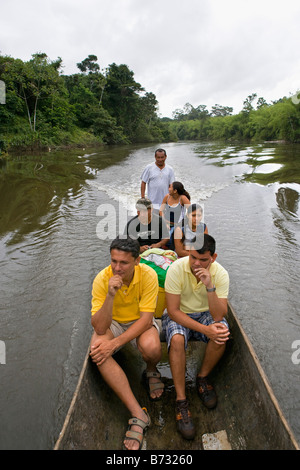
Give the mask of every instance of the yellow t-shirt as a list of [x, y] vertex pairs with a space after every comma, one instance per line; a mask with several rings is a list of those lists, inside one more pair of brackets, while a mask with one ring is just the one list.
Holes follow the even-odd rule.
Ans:
[[[140, 312], [155, 312], [158, 293], [158, 280], [156, 272], [150, 267], [144, 264], [140, 264], [135, 267], [134, 277], [129, 286], [123, 285], [117, 292], [114, 298], [112, 315], [114, 320], [120, 323], [126, 323], [140, 319]], [[93, 315], [101, 308], [105, 300], [108, 290], [108, 281], [114, 275], [110, 265], [99, 272], [94, 281], [92, 291], [92, 307], [91, 311]]]
[[[176, 260], [169, 268], [167, 272], [165, 284], [165, 292], [174, 294], [178, 294], [181, 296], [180, 303], [180, 309], [185, 313], [191, 313], [209, 311], [207, 292], [205, 286], [201, 281], [197, 283], [197, 281], [190, 268], [189, 261], [189, 256]], [[219, 298], [227, 298], [229, 289], [229, 277], [227, 271], [216, 261], [210, 265], [210, 271], [212, 282], [216, 288], [216, 293]]]

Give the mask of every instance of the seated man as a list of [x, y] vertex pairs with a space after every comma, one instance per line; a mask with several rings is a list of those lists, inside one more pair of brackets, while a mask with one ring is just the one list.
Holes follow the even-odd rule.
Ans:
[[224, 353], [226, 342], [229, 336], [228, 325], [224, 317], [227, 313], [227, 299], [229, 287], [229, 277], [227, 272], [220, 264], [216, 262], [215, 241], [210, 235], [204, 233], [204, 242], [203, 247], [197, 250], [191, 244], [189, 256], [181, 258], [171, 265], [167, 273], [165, 285], [167, 312], [163, 314], [162, 322], [169, 350], [169, 360], [176, 393], [176, 416], [177, 428], [184, 438], [192, 440], [196, 434], [186, 398], [185, 383], [186, 351], [188, 340], [192, 337], [207, 344], [204, 358], [196, 379], [196, 384], [200, 398], [206, 407], [211, 408], [216, 406], [217, 398], [214, 390], [207, 377]]
[[169, 231], [165, 222], [162, 217], [155, 213], [153, 213], [153, 207], [151, 201], [147, 198], [141, 198], [136, 202], [137, 215], [127, 223], [125, 230], [126, 236], [138, 240], [140, 247], [140, 251], [141, 253], [150, 248], [162, 248], [169, 242]]
[[160, 375], [156, 368], [161, 356], [161, 347], [158, 328], [153, 317], [156, 305], [158, 290], [158, 282], [157, 275], [153, 269], [144, 264], [139, 264], [139, 244], [135, 239], [116, 239], [111, 244], [110, 248], [111, 264], [100, 272], [94, 279], [92, 293], [92, 324], [94, 331], [91, 342], [91, 358], [96, 363], [103, 378], [126, 406], [133, 418], [129, 420], [130, 429], [126, 434], [124, 445], [127, 449], [136, 450], [141, 447], [143, 439], [143, 431], [151, 422], [146, 410], [141, 408], [132, 391], [125, 373], [112, 356], [116, 351], [129, 342], [139, 350], [146, 364], [145, 374], [151, 399], [158, 399], [162, 395], [164, 386], [160, 379]]

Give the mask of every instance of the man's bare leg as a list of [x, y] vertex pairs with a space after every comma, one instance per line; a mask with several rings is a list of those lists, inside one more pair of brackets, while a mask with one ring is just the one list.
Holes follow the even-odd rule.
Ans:
[[186, 361], [186, 357], [184, 345], [184, 335], [177, 334], [172, 337], [169, 350], [169, 359], [175, 390], [176, 390], [177, 400], [182, 400], [186, 399], [185, 381]]
[[[129, 411], [132, 417], [138, 418], [147, 423], [148, 418], [137, 401], [132, 391], [126, 375], [123, 370], [115, 360], [113, 357], [109, 357], [103, 364], [99, 365], [97, 364], [98, 369], [105, 381], [123, 403]], [[124, 439], [124, 446], [129, 450], [138, 450], [140, 444], [135, 440]], [[131, 426], [131, 431], [143, 432], [140, 426]], [[91, 345], [99, 337], [95, 332], [92, 338]], [[113, 335], [109, 332], [108, 337]]]
[[[152, 327], [144, 332], [137, 340], [138, 348], [143, 358], [146, 363], [146, 370], [149, 372], [157, 372], [157, 365], [161, 358], [161, 345], [159, 336], [156, 327]], [[163, 395], [163, 388], [152, 391], [151, 396], [152, 399], [159, 398]], [[149, 383], [156, 383], [160, 382], [160, 379], [155, 377], [149, 377]]]
[[210, 340], [207, 344], [205, 353], [200, 370], [198, 374], [198, 376], [203, 377], [207, 377], [219, 361], [224, 353], [226, 346], [225, 344], [220, 345]]
[[[128, 409], [132, 417], [138, 418], [147, 423], [148, 418], [137, 401], [131, 389], [126, 375], [123, 370], [115, 360], [111, 356], [100, 366], [98, 368], [103, 378], [106, 382]], [[125, 439], [124, 442], [125, 447], [130, 450], [138, 450], [139, 446], [138, 441]], [[132, 431], [143, 432], [140, 427], [135, 425], [130, 427]]]

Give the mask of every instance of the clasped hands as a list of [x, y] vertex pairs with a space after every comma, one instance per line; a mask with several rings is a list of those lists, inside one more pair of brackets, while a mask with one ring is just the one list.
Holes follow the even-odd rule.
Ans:
[[225, 324], [220, 322], [216, 322], [207, 326], [207, 332], [204, 334], [215, 343], [221, 345], [225, 343], [229, 338], [230, 332]]

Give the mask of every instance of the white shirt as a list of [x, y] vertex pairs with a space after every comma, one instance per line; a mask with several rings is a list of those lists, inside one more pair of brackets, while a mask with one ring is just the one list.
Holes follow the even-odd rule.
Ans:
[[175, 178], [173, 168], [166, 164], [162, 170], [154, 162], [146, 166], [141, 176], [141, 180], [147, 184], [147, 197], [151, 200], [154, 209], [159, 209], [162, 203], [164, 196], [168, 193], [170, 184], [175, 181]]

